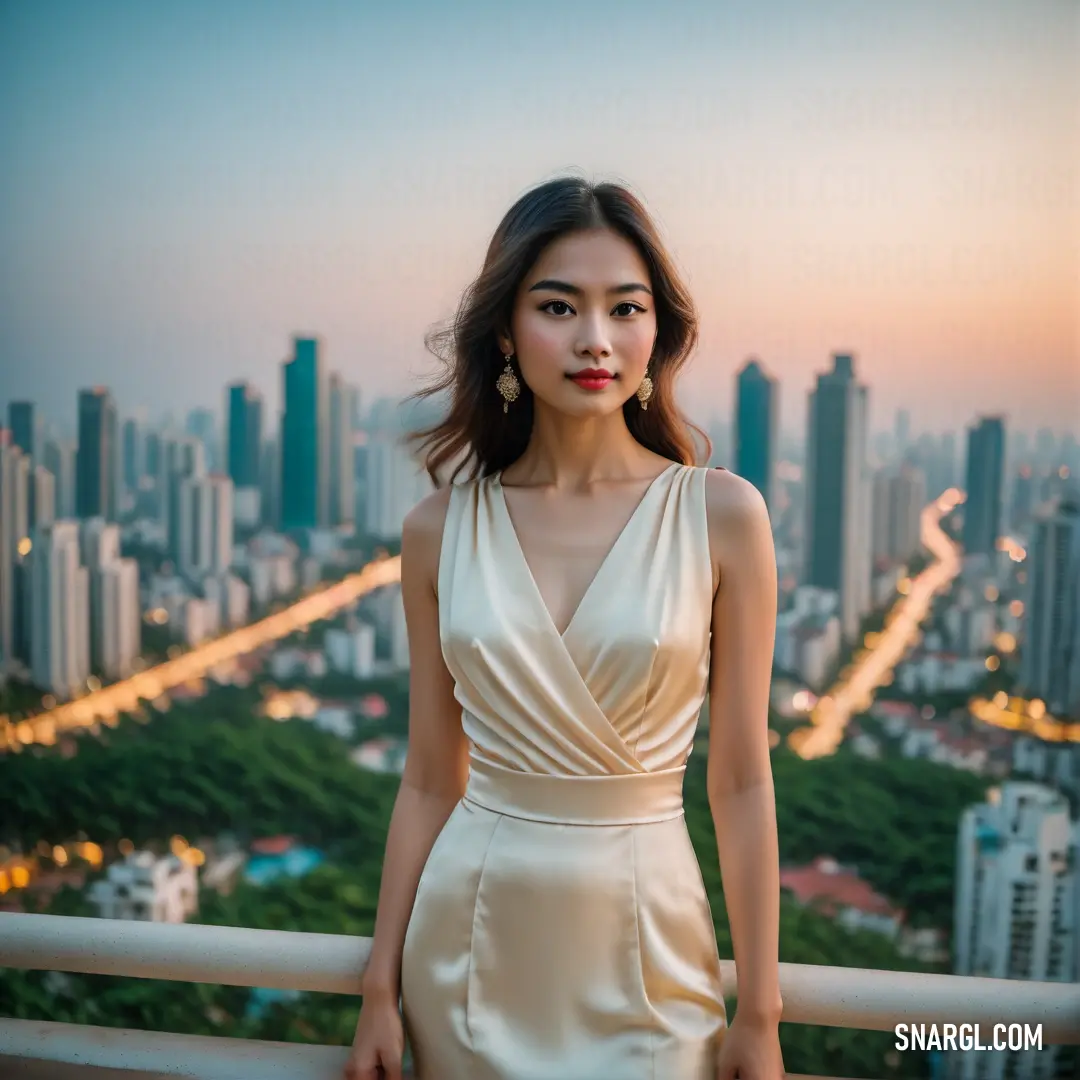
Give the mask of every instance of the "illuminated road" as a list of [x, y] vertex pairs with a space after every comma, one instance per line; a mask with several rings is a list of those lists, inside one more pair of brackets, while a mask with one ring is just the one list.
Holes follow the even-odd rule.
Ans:
[[962, 494], [952, 489], [922, 510], [921, 540], [936, 559], [910, 583], [909, 590], [890, 612], [883, 630], [866, 647], [859, 650], [837, 685], [818, 701], [810, 716], [812, 726], [792, 732], [788, 743], [802, 758], [811, 759], [834, 753], [842, 741], [844, 731], [852, 716], [869, 708], [876, 690], [890, 681], [893, 670], [920, 636], [919, 626], [929, 613], [934, 596], [949, 586], [961, 570], [961, 558], [957, 547], [940, 527], [940, 520], [962, 501]]
[[136, 711], [141, 701], [154, 701], [163, 694], [194, 680], [204, 678], [215, 668], [307, 627], [315, 621], [330, 618], [368, 592], [400, 580], [400, 556], [369, 563], [361, 571], [306, 597], [283, 610], [197, 647], [182, 655], [123, 680], [19, 722], [5, 721], [0, 730], [0, 751], [16, 744], [53, 744], [57, 736], [68, 731], [91, 726], [97, 722], [113, 723], [122, 713]]

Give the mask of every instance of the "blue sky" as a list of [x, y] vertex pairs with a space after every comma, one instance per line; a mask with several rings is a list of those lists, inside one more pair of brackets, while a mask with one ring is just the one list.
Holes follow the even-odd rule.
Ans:
[[978, 410], [1005, 410], [1019, 423], [1064, 425], [1080, 407], [1080, 64], [1080, 6], [1069, 0], [919, 2], [480, 4], [246, 2], [165, 4], [44, 2], [0, 8], [0, 138], [9, 150], [0, 177], [0, 401], [30, 396], [59, 419], [71, 418], [78, 386], [108, 383], [124, 408], [219, 407], [225, 381], [247, 376], [277, 402], [280, 364], [295, 333], [319, 334], [328, 360], [371, 395], [405, 392], [428, 366], [423, 331], [450, 314], [501, 215], [524, 188], [567, 167], [631, 182], [658, 216], [702, 312], [702, 344], [684, 385], [700, 416], [729, 411], [733, 371], [754, 354], [781, 379], [784, 426], [802, 427], [805, 392], [834, 349], [854, 350], [880, 424], [903, 405], [921, 427], [961, 426]]

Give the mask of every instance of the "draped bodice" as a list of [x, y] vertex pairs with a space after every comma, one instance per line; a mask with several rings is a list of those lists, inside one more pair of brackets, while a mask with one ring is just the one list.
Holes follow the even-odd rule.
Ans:
[[690, 752], [708, 681], [712, 593], [712, 574], [705, 497], [706, 468], [674, 463], [653, 480], [596, 573], [564, 633], [559, 634], [532, 575], [507, 508], [499, 473], [452, 487], [443, 536], [438, 577], [440, 635], [444, 659], [453, 679], [473, 763], [549, 775], [605, 777], [682, 768]]

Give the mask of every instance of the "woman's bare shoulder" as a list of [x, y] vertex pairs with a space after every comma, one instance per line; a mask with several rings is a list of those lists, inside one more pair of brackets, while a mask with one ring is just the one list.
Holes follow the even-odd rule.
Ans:
[[423, 498], [407, 512], [403, 521], [401, 543], [401, 578], [406, 597], [412, 594], [412, 584], [425, 582], [432, 592], [437, 593], [437, 584], [442, 537], [448, 511], [451, 491], [448, 486], [435, 490]]
[[421, 544], [441, 536], [448, 511], [451, 492], [450, 486], [445, 486], [431, 492], [414, 505], [407, 513], [403, 521], [402, 532], [403, 546], [407, 539]]
[[715, 552], [732, 552], [762, 535], [763, 531], [772, 535], [768, 510], [764, 499], [756, 487], [745, 479], [725, 469], [709, 469], [705, 481], [705, 498], [711, 546]]

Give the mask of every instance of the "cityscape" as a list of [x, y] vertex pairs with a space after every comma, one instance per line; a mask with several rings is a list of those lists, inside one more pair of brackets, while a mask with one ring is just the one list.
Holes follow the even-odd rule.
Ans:
[[[354, 841], [301, 814], [279, 830], [250, 812], [220, 816], [212, 800], [194, 814], [144, 802], [137, 817], [111, 797], [75, 794], [81, 760], [98, 769], [115, 739], [113, 776], [124, 771], [123, 747], [175, 719], [212, 754], [190, 728], [243, 715], [252, 752], [267, 726], [309, 732], [364, 784], [393, 785], [406, 760], [409, 654], [397, 559], [404, 515], [433, 485], [402, 437], [437, 414], [439, 402], [372, 401], [326, 365], [320, 338], [296, 336], [279, 368], [282, 409], [271, 417], [261, 388], [241, 379], [223, 387], [219, 405], [155, 420], [143, 408], [124, 415], [108, 386], [81, 388], [71, 430], [25, 399], [8, 401], [0, 443], [0, 633], [4, 667], [0, 743], [4, 795], [0, 906], [14, 912], [63, 910], [102, 918], [172, 922], [198, 921], [239, 892], [305, 888]], [[777, 380], [755, 356], [735, 373], [732, 415], [709, 421], [710, 465], [730, 468], [757, 485], [772, 515], [780, 585], [770, 728], [777, 778], [785, 902], [828, 922], [851, 942], [825, 962], [844, 964], [869, 947], [875, 966], [1052, 982], [1080, 982], [1077, 800], [1080, 780], [1080, 445], [1072, 431], [1010, 431], [1003, 415], [974, 416], [962, 432], [920, 433], [907, 410], [897, 411], [891, 431], [872, 431], [857, 353], [834, 352], [807, 395], [804, 439], [781, 432]], [[895, 784], [928, 783], [943, 793], [922, 843], [941, 845], [917, 890], [858, 853], [884, 822], [783, 825], [806, 811], [791, 794], [831, 760], [851, 778], [885, 768]], [[892, 1051], [883, 1057], [889, 1075], [979, 1076], [965, 1053], [919, 1059]], [[254, 989], [240, 1014], [252, 1026], [301, 1007], [303, 994]], [[1071, 1065], [1063, 1051], [1019, 1050], [1005, 1075], [1053, 1077]], [[188, 782], [168, 777], [196, 800], [219, 767], [188, 755]], [[44, 803], [25, 786], [46, 779], [57, 788]], [[52, 767], [32, 780], [21, 764], [33, 758]], [[317, 758], [299, 782], [322, 784]], [[48, 994], [63, 998], [66, 977], [54, 975]]]
[[[170, 4], [0, 4], [0, 132], [6, 152], [0, 203], [0, 1048], [0, 1076], [161, 1075], [237, 1080], [338, 1080], [357, 1027], [391, 817], [409, 754], [410, 685], [416, 685], [400, 585], [403, 521], [434, 488], [406, 436], [438, 421], [448, 402], [413, 393], [435, 373], [445, 340], [505, 212], [533, 185], [566, 173], [624, 185], [641, 199], [694, 304], [698, 336], [675, 390], [704, 466], [729, 468], [759, 489], [770, 516], [779, 584], [767, 726], [780, 856], [781, 1047], [790, 1080], [1073, 1080], [1080, 1075], [1080, 360], [1077, 331], [1080, 4], [1054, 0], [854, 4], [844, 0], [592, 5], [286, 3], [282, 0]], [[706, 698], [685, 772], [683, 807], [714, 926], [728, 1015], [738, 1015], [738, 976], [707, 782], [710, 712]], [[986, 1052], [942, 1043], [938, 1031], [970, 1022], [1009, 1025], [1009, 1045]]]

